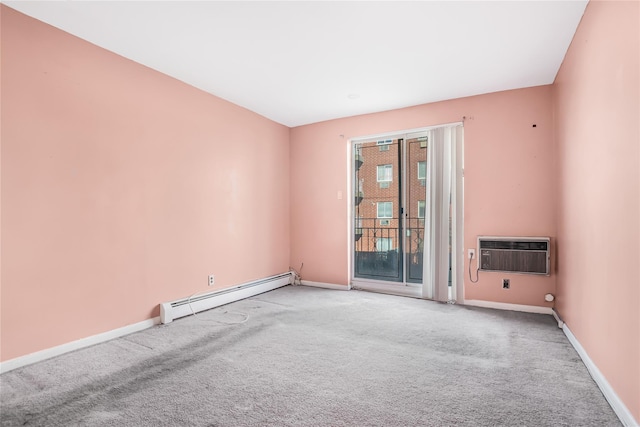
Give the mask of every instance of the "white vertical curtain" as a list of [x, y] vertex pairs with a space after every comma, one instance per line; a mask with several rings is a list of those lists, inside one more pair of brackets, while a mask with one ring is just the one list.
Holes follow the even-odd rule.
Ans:
[[463, 174], [464, 170], [463, 155], [464, 128], [461, 124], [454, 128], [455, 135], [455, 139], [452, 143], [452, 186], [451, 184], [453, 205], [452, 214], [452, 226], [454, 229], [452, 244], [452, 292], [451, 299], [459, 303], [464, 303], [464, 294], [463, 290], [464, 280], [464, 231], [463, 210], [464, 206], [463, 199]]
[[[449, 267], [451, 263], [452, 281], [455, 287], [457, 277], [455, 273], [459, 262], [458, 249], [461, 239], [449, 238], [462, 233], [455, 233], [456, 220], [461, 213], [461, 209], [455, 209], [462, 206], [460, 174], [461, 168], [462, 126], [456, 125], [436, 128], [428, 131], [427, 156], [426, 210], [424, 259], [423, 264], [423, 297], [439, 301], [448, 301], [450, 297], [448, 285], [449, 281]], [[450, 208], [452, 218], [450, 231]], [[451, 297], [455, 298], [455, 289]]]

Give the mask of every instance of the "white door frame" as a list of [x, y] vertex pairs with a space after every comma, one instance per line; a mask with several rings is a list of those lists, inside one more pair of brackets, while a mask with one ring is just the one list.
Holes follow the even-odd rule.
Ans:
[[[452, 237], [456, 242], [457, 254], [452, 253], [452, 285], [450, 299], [458, 303], [464, 303], [464, 217], [464, 125], [462, 121], [431, 126], [355, 137], [348, 140], [347, 147], [347, 161], [348, 183], [347, 187], [348, 243], [348, 263], [350, 284], [353, 288], [413, 297], [425, 298], [421, 284], [406, 283], [406, 264], [403, 250], [403, 282], [394, 282], [381, 280], [357, 278], [355, 276], [354, 244], [355, 222], [353, 212], [353, 204], [356, 188], [354, 166], [355, 144], [377, 139], [402, 138], [406, 141], [406, 135], [423, 132], [442, 127], [461, 125], [461, 137], [456, 139], [455, 159], [451, 159], [456, 171], [456, 186], [452, 190], [455, 208], [452, 215], [455, 226], [452, 232]], [[403, 193], [400, 197], [405, 198], [406, 182], [406, 165], [401, 170], [403, 185]], [[403, 215], [403, 231], [406, 223]], [[406, 157], [404, 149], [402, 155]], [[405, 204], [404, 198], [401, 202]]]

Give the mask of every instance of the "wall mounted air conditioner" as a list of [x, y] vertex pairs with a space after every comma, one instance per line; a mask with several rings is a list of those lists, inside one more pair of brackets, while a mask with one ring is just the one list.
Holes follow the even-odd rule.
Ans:
[[550, 275], [550, 238], [546, 237], [506, 237], [478, 236], [479, 262], [479, 271], [496, 271], [531, 274]]

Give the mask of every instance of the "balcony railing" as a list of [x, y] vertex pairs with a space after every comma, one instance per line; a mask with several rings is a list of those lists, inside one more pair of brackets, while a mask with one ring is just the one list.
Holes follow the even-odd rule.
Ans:
[[402, 268], [402, 252], [406, 253], [405, 260], [406, 277], [409, 282], [422, 282], [424, 229], [424, 218], [407, 218], [406, 227], [402, 229], [398, 226], [399, 220], [395, 218], [390, 219], [390, 226], [380, 226], [379, 218], [356, 218], [354, 241], [355, 273], [356, 277], [401, 281], [403, 277]]

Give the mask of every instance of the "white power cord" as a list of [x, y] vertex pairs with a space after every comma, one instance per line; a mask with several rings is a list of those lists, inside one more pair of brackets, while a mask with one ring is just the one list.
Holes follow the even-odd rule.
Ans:
[[[250, 316], [246, 313], [224, 311], [223, 314], [238, 314], [244, 316], [243, 320], [239, 322], [233, 322], [229, 323], [225, 322], [221, 322], [215, 319], [202, 319], [206, 321], [211, 321], [219, 323], [223, 325], [232, 325], [241, 324], [247, 322]], [[191, 311], [193, 316], [198, 317], [196, 313], [191, 304], [191, 299], [196, 296], [200, 294], [205, 293], [205, 291], [201, 291], [193, 294], [188, 297], [187, 302]]]
[[473, 283], [477, 283], [479, 280], [478, 274], [479, 270], [479, 267], [477, 268], [476, 273], [476, 278], [475, 282], [472, 278], [471, 273], [471, 261], [473, 260], [474, 256], [474, 252], [470, 252], [468, 268], [470, 281]]

